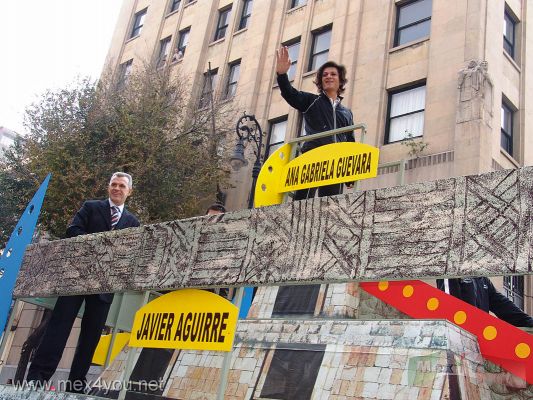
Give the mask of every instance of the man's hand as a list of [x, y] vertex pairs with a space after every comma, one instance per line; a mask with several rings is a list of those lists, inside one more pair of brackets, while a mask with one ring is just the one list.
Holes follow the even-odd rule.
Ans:
[[289, 56], [288, 49], [286, 46], [282, 46], [279, 50], [276, 51], [276, 73], [279, 74], [286, 74], [288, 71], [291, 65], [291, 60]]

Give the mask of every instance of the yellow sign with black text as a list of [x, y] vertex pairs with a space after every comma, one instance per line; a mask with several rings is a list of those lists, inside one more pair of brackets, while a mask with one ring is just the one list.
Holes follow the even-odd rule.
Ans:
[[283, 166], [278, 187], [280, 193], [334, 184], [352, 182], [358, 180], [376, 177], [378, 167], [379, 149], [369, 145], [355, 142], [342, 142], [321, 146], [307, 152]]
[[230, 302], [222, 297], [208, 291], [192, 289], [183, 289], [166, 294], [152, 301], [137, 311], [134, 321], [129, 346], [134, 347], [164, 348], [225, 351], [231, 351], [238, 317], [238, 308]]

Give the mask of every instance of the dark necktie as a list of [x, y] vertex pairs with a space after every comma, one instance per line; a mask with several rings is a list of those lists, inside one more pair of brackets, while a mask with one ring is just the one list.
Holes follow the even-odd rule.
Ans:
[[113, 230], [118, 222], [120, 217], [120, 211], [118, 207], [116, 206], [111, 206], [111, 229]]

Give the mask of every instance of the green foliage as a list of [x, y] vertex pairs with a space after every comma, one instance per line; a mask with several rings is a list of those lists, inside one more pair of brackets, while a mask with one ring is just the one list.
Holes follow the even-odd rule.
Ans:
[[[201, 214], [206, 203], [214, 200], [217, 183], [224, 181], [225, 175], [216, 151], [225, 132], [218, 126], [216, 137], [211, 134], [211, 109], [196, 110], [187, 93], [184, 79], [172, 79], [166, 70], [147, 69], [129, 77], [126, 85], [118, 84], [112, 79], [103, 79], [97, 84], [88, 80], [82, 80], [71, 86], [57, 91], [48, 91], [26, 111], [25, 124], [29, 132], [23, 143], [13, 149], [10, 157], [0, 163], [0, 183], [2, 187], [2, 215], [11, 213], [13, 208], [24, 207], [42, 179], [51, 171], [52, 177], [40, 218], [43, 228], [56, 237], [63, 237], [65, 229], [75, 212], [86, 199], [107, 197], [107, 182], [114, 171], [125, 171], [133, 175], [134, 191], [127, 205], [146, 224]], [[215, 105], [214, 112], [219, 126], [232, 126], [232, 111]], [[2, 226], [8, 232], [10, 225], [7, 219], [2, 219]], [[5, 193], [8, 185], [16, 186], [16, 190]]]
[[407, 137], [400, 143], [408, 148], [409, 148], [408, 155], [412, 157], [419, 157], [424, 150], [428, 147], [428, 144], [420, 140], [416, 140], [412, 133], [413, 132], [405, 131]]

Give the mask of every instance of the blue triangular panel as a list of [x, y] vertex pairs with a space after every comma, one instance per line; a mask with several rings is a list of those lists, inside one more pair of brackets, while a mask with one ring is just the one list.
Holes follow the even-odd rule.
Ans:
[[33, 235], [41, 209], [50, 178], [50, 173], [45, 179], [25, 210], [9, 239], [5, 248], [4, 252], [0, 258], [0, 333], [4, 330], [12, 301], [12, 294], [14, 287], [22, 262], [26, 246], [31, 243]]

